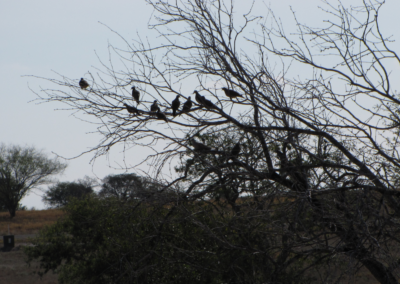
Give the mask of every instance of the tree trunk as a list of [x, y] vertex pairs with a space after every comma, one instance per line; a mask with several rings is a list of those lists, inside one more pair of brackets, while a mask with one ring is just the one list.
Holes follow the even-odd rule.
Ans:
[[371, 259], [368, 259], [364, 260], [360, 260], [363, 264], [371, 273], [381, 284], [398, 284], [398, 282], [395, 277], [390, 270], [381, 263], [375, 260]]
[[341, 238], [343, 242], [347, 244], [347, 248], [344, 249], [347, 255], [356, 259], [362, 263], [380, 283], [385, 284], [398, 284], [398, 282], [390, 269], [376, 259], [372, 258], [374, 257], [371, 252], [362, 245], [357, 235], [353, 230], [343, 231], [343, 228], [338, 229], [343, 232]]
[[8, 207], [8, 210], [10, 215], [10, 219], [13, 219], [11, 218], [15, 217], [16, 213], [16, 206], [12, 206]]
[[[360, 246], [360, 241], [358, 237], [356, 232], [352, 229], [346, 229], [341, 226], [339, 222], [333, 218], [324, 218], [327, 224], [335, 224], [335, 227], [329, 227], [330, 231], [335, 231], [340, 237], [343, 242], [347, 244], [345, 251], [347, 255], [360, 261], [380, 283], [385, 284], [397, 284], [399, 283], [396, 279], [391, 270], [383, 264], [375, 259], [372, 259], [370, 254], [368, 250], [362, 246]], [[312, 198], [311, 201], [316, 208], [315, 212], [317, 217], [323, 216], [323, 212], [324, 212], [322, 203], [320, 202], [318, 198]], [[337, 209], [342, 210], [338, 206]]]

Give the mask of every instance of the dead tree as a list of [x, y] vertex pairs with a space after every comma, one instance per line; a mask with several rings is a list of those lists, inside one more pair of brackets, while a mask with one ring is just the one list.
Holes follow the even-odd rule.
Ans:
[[[166, 41], [158, 47], [140, 41], [130, 45], [120, 59], [129, 61], [124, 71], [105, 66], [103, 78], [92, 77], [90, 94], [81, 89], [76, 79], [50, 79], [61, 87], [60, 92], [47, 91], [39, 98], [47, 102], [59, 101], [98, 119], [102, 126], [98, 129], [104, 138], [94, 149], [95, 157], [105, 154], [114, 144], [123, 143], [133, 145], [133, 152], [145, 148], [158, 149], [157, 153], [148, 157], [160, 174], [170, 160], [180, 163], [171, 185], [180, 183], [186, 189], [179, 202], [193, 202], [197, 200], [226, 202], [238, 216], [249, 218], [236, 224], [242, 238], [252, 239], [242, 230], [253, 215], [272, 219], [267, 230], [279, 234], [275, 264], [275, 276], [285, 272], [292, 264], [301, 259], [309, 259], [311, 264], [299, 273], [318, 268], [319, 263], [327, 263], [335, 257], [353, 268], [365, 267], [380, 283], [397, 283], [400, 254], [400, 202], [399, 179], [400, 167], [399, 150], [400, 100], [391, 83], [390, 68], [399, 68], [399, 56], [387, 46], [389, 41], [378, 26], [382, 3], [363, 2], [363, 9], [353, 10], [340, 5], [326, 7], [328, 20], [323, 28], [311, 28], [297, 21], [298, 33], [294, 39], [286, 35], [278, 21], [272, 13], [273, 25], [268, 26], [258, 17], [251, 17], [251, 10], [241, 18], [242, 24], [238, 27], [233, 16], [234, 7], [225, 1], [208, 1], [192, 0], [170, 3], [166, 1], [150, 1], [158, 16], [151, 28], [157, 28]], [[184, 115], [174, 117], [169, 106], [174, 97], [188, 98], [195, 88], [204, 96]], [[276, 74], [270, 67], [274, 58], [291, 58], [306, 70], [300, 78], [288, 78], [286, 69]], [[132, 105], [132, 98], [129, 91], [133, 84], [141, 90], [142, 100], [136, 116], [126, 112], [124, 104]], [[169, 122], [161, 125], [149, 108], [155, 99]], [[195, 138], [206, 143], [211, 150], [200, 153], [190, 147]], [[252, 240], [245, 249], [250, 253], [265, 253], [270, 247], [258, 247]], [[234, 100], [227, 98], [221, 88], [226, 88], [242, 96]], [[231, 150], [240, 141], [240, 155], [232, 155]], [[246, 48], [258, 51], [258, 58], [245, 52]], [[246, 29], [259, 31], [251, 40]]]

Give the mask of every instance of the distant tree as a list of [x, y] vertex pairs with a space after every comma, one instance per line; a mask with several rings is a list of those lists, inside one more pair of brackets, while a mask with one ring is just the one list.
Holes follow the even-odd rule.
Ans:
[[93, 187], [95, 182], [89, 178], [84, 179], [73, 182], [59, 182], [54, 185], [49, 187], [49, 189], [43, 197], [42, 200], [44, 203], [50, 207], [56, 207], [54, 208], [62, 207], [66, 205], [74, 198], [80, 199], [84, 197], [94, 193]]
[[9, 212], [12, 219], [15, 216], [20, 200], [32, 189], [40, 185], [50, 182], [49, 176], [61, 173], [66, 168], [66, 164], [61, 163], [57, 158], [52, 159], [47, 157], [47, 155], [32, 147], [23, 147], [15, 145], [7, 146], [3, 144], [0, 144], [0, 198], [1, 202]]
[[99, 193], [99, 196], [104, 197], [114, 197], [120, 200], [124, 200], [126, 201], [136, 199], [144, 199], [149, 197], [161, 189], [161, 184], [157, 182], [145, 177], [141, 177], [132, 173], [127, 174], [111, 175], [104, 177], [102, 187]]

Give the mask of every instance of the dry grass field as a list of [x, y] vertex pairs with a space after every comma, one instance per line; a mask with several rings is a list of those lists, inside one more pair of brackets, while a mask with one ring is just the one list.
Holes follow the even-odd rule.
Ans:
[[27, 258], [21, 248], [21, 245], [29, 245], [29, 239], [39, 232], [44, 227], [55, 223], [59, 218], [63, 216], [63, 211], [59, 210], [45, 210], [41, 211], [18, 211], [15, 218], [10, 220], [8, 212], [0, 212], [0, 247], [2, 247], [3, 240], [2, 236], [9, 234], [16, 235], [15, 242], [16, 247], [12, 251], [6, 252], [0, 252], [0, 284], [58, 284], [57, 276], [51, 272], [40, 278], [35, 272], [39, 262], [34, 262], [29, 266], [27, 265], [26, 260]]
[[9, 233], [13, 235], [30, 235], [38, 233], [40, 229], [44, 227], [52, 224], [58, 220], [64, 214], [62, 210], [50, 209], [51, 210], [31, 211], [17, 211], [16, 216], [12, 219], [9, 218], [9, 212], [0, 212], [0, 236], [6, 235]]

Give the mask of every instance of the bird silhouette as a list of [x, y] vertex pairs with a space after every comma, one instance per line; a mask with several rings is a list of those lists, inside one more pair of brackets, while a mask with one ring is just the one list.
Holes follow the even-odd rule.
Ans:
[[166, 122], [168, 122], [168, 120], [166, 116], [163, 112], [162, 113], [158, 107], [158, 110], [156, 114], [157, 118], [157, 119], [164, 120]]
[[195, 98], [198, 103], [202, 106], [206, 107], [208, 109], [218, 109], [218, 107], [209, 100], [205, 98], [205, 97], [201, 95], [196, 91], [194, 91], [195, 95]]
[[222, 89], [225, 93], [225, 95], [229, 97], [231, 99], [237, 97], [243, 97], [242, 95], [237, 92], [233, 90], [228, 89], [224, 87]]
[[191, 143], [194, 148], [195, 151], [210, 151], [211, 149], [210, 147], [198, 142], [194, 139], [191, 139]]
[[132, 89], [132, 96], [135, 100], [137, 102], [137, 106], [140, 102], [139, 100], [140, 96], [140, 93], [134, 86], [130, 89]]
[[203, 106], [204, 106], [208, 109], [218, 109], [218, 107], [209, 100], [207, 99], [203, 96], [202, 97]]
[[237, 143], [232, 149], [230, 155], [231, 153], [231, 157], [235, 157], [236, 158], [239, 154], [241, 150], [241, 147], [239, 143]]
[[139, 111], [134, 107], [130, 106], [125, 103], [124, 104], [124, 105], [129, 113], [135, 114], [139, 114]]
[[89, 87], [89, 85], [87, 81], [82, 78], [81, 78], [79, 82], [79, 87], [80, 85], [81, 89], [87, 89], [85, 88]]
[[192, 103], [190, 95], [187, 100], [183, 105], [182, 109], [181, 114], [186, 112], [190, 111], [190, 110], [192, 106]]
[[196, 90], [194, 92], [196, 101], [198, 101], [196, 102], [202, 106], [204, 106], [203, 99], [205, 97], [201, 96]]
[[175, 99], [172, 101], [172, 105], [171, 105], [173, 112], [173, 116], [176, 116], [177, 110], [179, 109], [180, 103], [179, 99], [179, 95], [177, 95]]
[[155, 100], [151, 106], [150, 109], [151, 112], [155, 112], [159, 111], [159, 106], [158, 108], [157, 100]]

